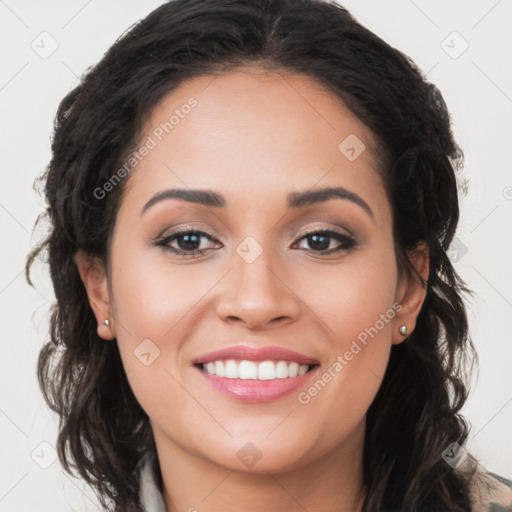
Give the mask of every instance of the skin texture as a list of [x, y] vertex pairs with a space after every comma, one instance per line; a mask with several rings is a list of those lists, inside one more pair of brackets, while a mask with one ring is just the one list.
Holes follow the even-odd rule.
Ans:
[[[398, 330], [404, 324], [411, 333], [426, 292], [417, 276], [398, 272], [393, 243], [391, 210], [372, 150], [375, 141], [369, 129], [335, 96], [310, 77], [283, 72], [265, 72], [256, 66], [186, 81], [155, 107], [142, 140], [151, 135], [157, 143], [131, 173], [115, 225], [108, 278], [100, 263], [79, 252], [75, 258], [98, 322], [98, 334], [106, 340], [116, 339], [131, 387], [152, 423], [164, 484], [164, 498], [168, 511], [272, 510], [359, 511], [362, 504], [362, 462], [365, 416], [383, 378], [392, 344], [405, 340]], [[242, 403], [211, 388], [192, 364], [194, 359], [211, 351], [235, 345], [286, 347], [320, 361], [320, 375], [348, 350], [359, 334], [377, 322], [396, 303], [402, 307], [307, 405], [299, 402], [297, 392], [266, 403]], [[201, 238], [200, 247], [209, 250], [193, 258], [178, 256], [152, 244], [155, 238], [186, 226], [206, 232], [216, 240]], [[332, 186], [344, 187], [362, 198], [371, 207], [373, 218], [357, 203], [339, 198], [297, 209], [286, 208], [288, 193]], [[157, 203], [141, 215], [142, 208], [155, 193], [172, 188], [208, 189], [226, 197], [226, 208], [207, 207], [172, 198]], [[299, 237], [303, 231], [312, 232], [324, 227], [356, 239], [356, 247], [323, 256], [308, 237]], [[199, 103], [159, 142], [152, 132], [192, 97]], [[352, 162], [337, 148], [349, 134], [355, 134], [367, 148]], [[133, 352], [147, 338], [161, 351], [150, 365], [143, 365]], [[250, 235], [264, 251], [250, 264], [235, 250]], [[422, 244], [409, 257], [424, 280], [428, 277], [428, 253]], [[261, 452], [261, 459], [249, 469], [236, 454], [250, 441]], [[337, 239], [327, 236], [328, 250], [344, 246]], [[180, 250], [179, 241], [175, 239], [171, 246]]]

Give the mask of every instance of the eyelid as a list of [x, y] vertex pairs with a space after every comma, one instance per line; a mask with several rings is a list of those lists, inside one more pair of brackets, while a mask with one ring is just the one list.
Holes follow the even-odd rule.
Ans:
[[206, 228], [202, 226], [197, 226], [193, 223], [182, 226], [176, 227], [168, 227], [162, 231], [157, 235], [153, 239], [153, 243], [154, 242], [173, 236], [192, 231], [197, 231], [216, 239], [220, 241], [221, 236], [219, 235], [217, 231]]
[[[327, 227], [323, 225], [321, 226], [316, 226], [310, 227], [300, 231], [294, 238], [298, 239], [303, 237], [307, 235], [313, 234], [319, 231], [321, 232], [325, 232], [329, 231], [346, 237], [356, 239], [356, 237], [349, 229], [339, 226], [335, 226], [331, 225]], [[339, 230], [345, 231], [345, 233], [340, 233]]]

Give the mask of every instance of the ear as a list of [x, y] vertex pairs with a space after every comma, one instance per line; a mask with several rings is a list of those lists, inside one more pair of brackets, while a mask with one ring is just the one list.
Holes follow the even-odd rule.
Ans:
[[[74, 260], [87, 293], [90, 305], [95, 315], [98, 324], [97, 331], [99, 336], [107, 341], [115, 338], [115, 326], [113, 316], [110, 305], [110, 300], [107, 283], [107, 278], [104, 265], [99, 258], [88, 255], [79, 249], [74, 256]], [[110, 325], [105, 325], [105, 320], [109, 321]]]
[[[405, 268], [400, 271], [400, 275], [395, 297], [396, 302], [402, 306], [396, 315], [394, 321], [392, 339], [392, 344], [398, 344], [405, 340], [412, 332], [416, 326], [416, 320], [425, 299], [427, 288], [427, 282], [429, 275], [429, 252], [427, 246], [424, 242], [420, 242], [414, 249], [407, 251], [407, 255], [414, 269]], [[407, 327], [407, 334], [403, 335], [399, 332], [399, 328], [404, 325]]]

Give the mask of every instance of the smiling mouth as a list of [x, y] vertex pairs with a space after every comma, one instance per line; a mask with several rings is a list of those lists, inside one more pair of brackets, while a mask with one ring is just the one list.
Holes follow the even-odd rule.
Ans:
[[210, 375], [228, 379], [245, 380], [259, 380], [264, 381], [282, 379], [287, 379], [299, 377], [313, 370], [319, 364], [299, 364], [299, 362], [279, 360], [271, 360], [257, 361], [228, 359], [226, 360], [218, 360], [205, 363], [197, 363], [194, 365], [202, 371]]

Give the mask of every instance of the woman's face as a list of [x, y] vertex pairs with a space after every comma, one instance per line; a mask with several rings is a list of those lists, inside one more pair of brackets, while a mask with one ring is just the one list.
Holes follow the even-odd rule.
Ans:
[[[151, 420], [159, 449], [185, 453], [224, 467], [244, 471], [276, 471], [298, 467], [363, 440], [365, 414], [382, 382], [392, 344], [404, 340], [397, 330], [403, 323], [412, 331], [419, 300], [410, 283], [398, 278], [392, 235], [392, 212], [372, 152], [372, 134], [338, 99], [309, 77], [244, 68], [233, 72], [190, 80], [166, 97], [153, 112], [129, 176], [112, 239], [109, 303], [111, 327], [101, 325], [106, 315], [97, 311], [100, 336], [116, 338], [131, 388]], [[181, 198], [164, 193], [173, 189], [183, 192]], [[184, 227], [194, 233], [171, 235]], [[337, 189], [337, 194], [321, 193], [326, 188]], [[213, 197], [191, 192], [195, 190], [208, 191]]]

